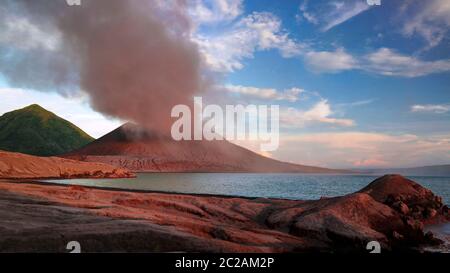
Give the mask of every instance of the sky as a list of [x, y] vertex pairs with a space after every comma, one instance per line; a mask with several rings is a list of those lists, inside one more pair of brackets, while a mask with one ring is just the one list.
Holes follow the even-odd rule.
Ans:
[[[279, 149], [264, 155], [288, 162], [337, 168], [366, 168], [409, 167], [450, 163], [450, 1], [446, 0], [381, 0], [381, 6], [369, 6], [365, 0], [297, 0], [283, 1], [261, 0], [189, 0], [187, 13], [192, 23], [189, 39], [196, 44], [208, 71], [217, 77], [216, 87], [204, 94], [213, 102], [218, 97], [241, 103], [280, 104], [281, 132]], [[5, 66], [0, 66], [0, 114], [35, 103], [69, 120], [94, 137], [100, 137], [124, 122], [97, 112], [91, 106], [89, 97], [85, 92], [61, 93], [18, 86], [8, 78]], [[0, 22], [0, 61], [14, 63], [14, 58], [7, 57], [8, 50], [27, 50], [37, 46], [51, 50], [55, 37], [20, 20], [15, 21]], [[243, 142], [244, 146], [258, 152], [255, 143]]]

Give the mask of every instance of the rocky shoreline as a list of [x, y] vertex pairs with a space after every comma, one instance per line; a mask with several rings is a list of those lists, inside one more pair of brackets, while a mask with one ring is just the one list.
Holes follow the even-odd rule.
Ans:
[[22, 182], [0, 181], [0, 247], [1, 252], [65, 252], [65, 242], [78, 240], [85, 252], [171, 252], [175, 251], [200, 252], [366, 252], [366, 244], [370, 241], [378, 241], [384, 251], [416, 251], [443, 243], [432, 234], [424, 231], [426, 226], [437, 223], [445, 223], [450, 220], [448, 207], [443, 204], [441, 199], [416, 183], [398, 175], [387, 175], [376, 180], [360, 191], [344, 196], [311, 201], [300, 201], [273, 199], [226, 197], [144, 192], [132, 192], [72, 186], [48, 185]]

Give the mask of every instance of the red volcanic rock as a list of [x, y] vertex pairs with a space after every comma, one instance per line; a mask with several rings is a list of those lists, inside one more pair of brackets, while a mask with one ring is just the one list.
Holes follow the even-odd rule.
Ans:
[[400, 175], [386, 175], [379, 178], [370, 183], [370, 184], [358, 192], [367, 193], [379, 202], [384, 203], [389, 200], [388, 198], [398, 197], [403, 200], [407, 203], [414, 202], [434, 201], [435, 196], [431, 191], [423, 187], [417, 183], [404, 177]]
[[[51, 203], [80, 208], [88, 214], [100, 217], [97, 224], [76, 225], [76, 232], [62, 216], [54, 217], [59, 212], [49, 212], [41, 207], [36, 217], [41, 221], [48, 219], [55, 231], [54, 238], [47, 232], [43, 246], [60, 239], [62, 234], [65, 238], [77, 237], [81, 241], [92, 242], [92, 246], [82, 244], [87, 251], [113, 251], [123, 243], [127, 249], [145, 251], [244, 252], [302, 252], [311, 251], [334, 252], [366, 252], [367, 243], [374, 240], [381, 243], [383, 251], [412, 250], [422, 246], [439, 243], [431, 233], [424, 234], [424, 226], [430, 218], [440, 218], [449, 221], [447, 211], [439, 207], [439, 202], [432, 193], [413, 182], [400, 176], [386, 176], [376, 180], [359, 192], [341, 197], [328, 198], [314, 201], [297, 201], [259, 198], [255, 199], [228, 197], [204, 196], [180, 194], [146, 193], [105, 190], [73, 186], [38, 185], [34, 184], [0, 182], [0, 229], [11, 230], [11, 221], [4, 220], [17, 205], [5, 210], [1, 209], [2, 193], [6, 191], [20, 195], [47, 200]], [[10, 246], [23, 241], [24, 236], [34, 236], [39, 239], [42, 235], [41, 230], [21, 229], [29, 226], [33, 227], [32, 212], [36, 211], [38, 205], [33, 205], [33, 209], [16, 218], [18, 224], [14, 232], [1, 234], [0, 246], [5, 239]], [[428, 216], [415, 218], [413, 210], [407, 211], [403, 205], [414, 208], [414, 204], [420, 204], [421, 208]], [[124, 226], [123, 221], [138, 219], [142, 226], [135, 226], [131, 229]], [[390, 199], [403, 202], [394, 207]], [[152, 238], [153, 244], [145, 246], [149, 242], [146, 238]], [[109, 246], [111, 241], [118, 242], [113, 246]], [[105, 221], [105, 216], [112, 221]], [[79, 219], [86, 217], [80, 214]]]
[[148, 131], [131, 124], [127, 123], [106, 135], [73, 152], [63, 155], [66, 158], [91, 162], [101, 162], [141, 172], [287, 172], [310, 173], [344, 173], [349, 171], [327, 169], [325, 168], [299, 165], [283, 162], [264, 157], [251, 151], [226, 141], [175, 141], [171, 137]]
[[[431, 234], [423, 234], [424, 224], [439, 221], [448, 221], [450, 218], [440, 198], [418, 184], [399, 175], [388, 175], [376, 180], [360, 191], [346, 196], [301, 203], [293, 207], [276, 211], [269, 216], [266, 221], [271, 227], [287, 230], [292, 234], [311, 237], [326, 242], [331, 246], [337, 246], [351, 248], [364, 246], [368, 241], [375, 240], [380, 242], [384, 249], [401, 248], [407, 246], [429, 243], [438, 243]], [[420, 214], [414, 214], [413, 211], [420, 211]]]
[[397, 202], [393, 203], [391, 207], [395, 209], [400, 212], [400, 213], [405, 215], [409, 213], [409, 208], [406, 204], [401, 201], [395, 201]]
[[383, 244], [385, 249], [389, 247], [389, 237], [386, 235], [402, 228], [404, 224], [396, 212], [387, 206], [380, 203], [367, 194], [356, 193], [343, 197], [331, 198], [318, 201], [307, 202], [293, 208], [273, 213], [267, 220], [268, 225], [289, 230], [289, 232], [298, 236], [307, 236], [327, 243], [330, 248], [356, 248], [363, 249], [367, 242], [375, 240]]
[[134, 177], [134, 174], [125, 169], [101, 163], [91, 163], [78, 161], [55, 157], [40, 157], [17, 153], [0, 151], [0, 178], [17, 179], [57, 178], [123, 178]]
[[376, 200], [392, 208], [401, 214], [406, 217], [410, 217], [416, 220], [427, 222], [437, 222], [443, 220], [442, 216], [446, 217], [448, 214], [447, 210], [442, 201], [441, 197], [435, 195], [429, 190], [423, 187], [417, 183], [402, 176], [398, 175], [386, 175], [377, 179], [361, 190], [360, 193], [365, 193], [371, 196]]

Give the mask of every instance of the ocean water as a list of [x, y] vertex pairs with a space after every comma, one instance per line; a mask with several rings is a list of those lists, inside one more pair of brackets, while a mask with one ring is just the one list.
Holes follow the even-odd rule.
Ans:
[[[309, 200], [343, 195], [360, 190], [378, 177], [369, 175], [329, 175], [289, 174], [215, 173], [141, 173], [134, 179], [83, 179], [61, 180], [45, 180], [44, 182], [102, 187], [123, 189], [186, 193], [211, 194], [236, 196], [280, 198], [302, 200]], [[424, 177], [410, 176], [409, 178], [428, 188], [438, 195], [443, 197], [446, 204], [450, 204], [450, 177]]]

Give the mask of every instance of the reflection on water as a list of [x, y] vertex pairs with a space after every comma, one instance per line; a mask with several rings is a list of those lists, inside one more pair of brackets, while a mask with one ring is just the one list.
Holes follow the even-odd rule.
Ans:
[[[141, 173], [134, 179], [84, 179], [62, 180], [46, 180], [46, 182], [83, 185], [127, 189], [156, 191], [190, 193], [211, 194], [256, 197], [265, 197], [295, 199], [317, 199], [323, 196], [329, 197], [342, 195], [354, 192], [361, 189], [378, 177], [377, 176], [361, 175], [316, 175], [294, 174], [263, 174], [197, 173]], [[413, 177], [409, 178], [432, 190], [436, 194], [442, 196], [446, 204], [450, 204], [450, 177]]]

